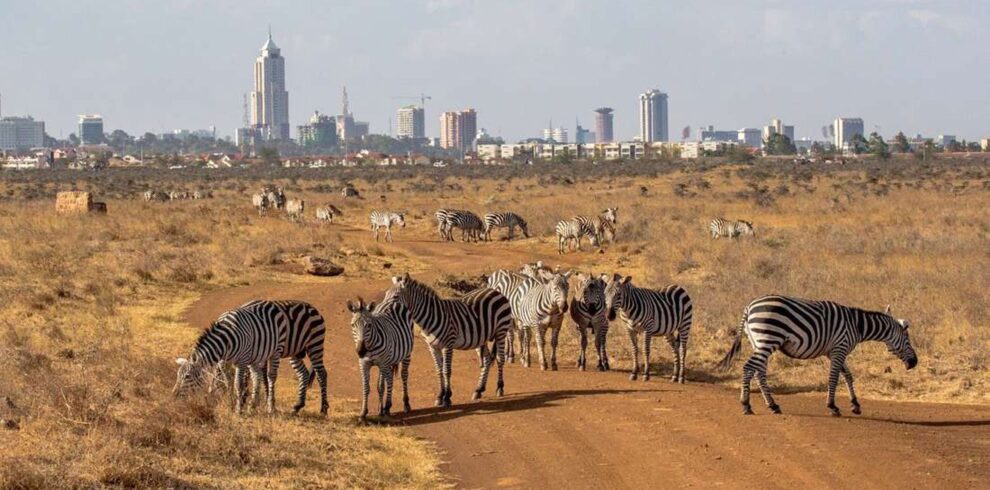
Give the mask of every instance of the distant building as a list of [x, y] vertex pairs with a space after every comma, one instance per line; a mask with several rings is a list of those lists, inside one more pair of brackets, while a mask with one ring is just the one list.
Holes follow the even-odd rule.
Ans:
[[739, 139], [738, 135], [740, 131], [734, 130], [729, 131], [725, 130], [715, 130], [714, 126], [708, 125], [710, 126], [699, 128], [698, 135], [698, 139], [701, 141], [736, 141]]
[[852, 139], [857, 134], [861, 136], [864, 134], [864, 121], [860, 118], [836, 118], [833, 123], [834, 138], [833, 143], [836, 149], [842, 149], [848, 146]]
[[104, 142], [104, 124], [102, 116], [98, 115], [80, 115], [78, 125], [78, 134], [81, 144], [86, 145], [97, 145]]
[[596, 115], [596, 137], [595, 141], [598, 143], [609, 143], [613, 142], [613, 121], [614, 117], [612, 108], [606, 107], [595, 109]]
[[43, 121], [36, 121], [30, 116], [24, 117], [5, 117], [0, 120], [0, 150], [5, 151], [21, 151], [33, 148], [39, 148], [44, 146], [45, 124]]
[[760, 129], [756, 128], [743, 128], [737, 131], [737, 141], [744, 145], [754, 148], [762, 148], [762, 134]]
[[956, 137], [953, 135], [948, 135], [940, 134], [934, 139], [934, 143], [938, 146], [945, 148], [953, 144], [957, 141]]
[[763, 127], [762, 137], [764, 141], [768, 140], [773, 134], [781, 134], [787, 137], [790, 141], [794, 142], [794, 126], [784, 125], [780, 119], [772, 119], [769, 125]]
[[300, 126], [297, 128], [299, 144], [303, 146], [325, 148], [333, 147], [337, 145], [336, 119], [331, 116], [321, 114], [317, 110], [309, 120], [309, 124]]
[[584, 128], [578, 123], [575, 130], [575, 143], [580, 144], [584, 144], [595, 143], [595, 134], [596, 133]]
[[656, 89], [652, 89], [640, 95], [640, 140], [644, 142], [665, 141], [669, 141], [668, 120], [668, 95]]
[[554, 143], [564, 144], [568, 143], [568, 132], [566, 128], [562, 127], [555, 128], [547, 128], [543, 130], [543, 139], [549, 141], [556, 142]]
[[980, 140], [980, 144], [981, 150], [985, 152], [990, 151], [990, 138], [984, 138]]
[[397, 136], [400, 138], [406, 138], [420, 140], [425, 137], [425, 112], [423, 108], [410, 105], [397, 110], [397, 121], [398, 125]]
[[270, 31], [268, 38], [262, 48], [254, 67], [254, 90], [251, 94], [250, 121], [253, 126], [258, 129], [262, 137], [269, 139], [289, 140], [290, 136], [289, 114], [288, 107], [288, 93], [286, 89], [284, 58], [280, 55], [280, 49], [274, 44]]
[[440, 147], [447, 149], [458, 149], [464, 151], [470, 150], [477, 134], [477, 114], [474, 109], [468, 109], [458, 112], [445, 112], [441, 114], [441, 124]]
[[362, 139], [370, 134], [370, 123], [365, 121], [354, 121], [354, 139]]

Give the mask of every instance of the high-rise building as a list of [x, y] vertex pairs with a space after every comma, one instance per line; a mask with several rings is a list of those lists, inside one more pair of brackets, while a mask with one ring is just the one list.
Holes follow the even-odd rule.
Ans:
[[397, 135], [400, 138], [408, 138], [418, 140], [425, 138], [425, 113], [424, 108], [411, 105], [398, 109], [397, 114], [397, 124], [398, 122]]
[[543, 139], [548, 141], [552, 141], [556, 143], [563, 144], [568, 144], [568, 133], [566, 128], [562, 127], [554, 127], [543, 129]]
[[477, 114], [475, 110], [470, 108], [459, 112], [445, 112], [441, 114], [441, 126], [440, 147], [447, 149], [458, 149], [466, 151], [472, 148], [477, 132]]
[[840, 150], [844, 148], [851, 142], [854, 135], [858, 135], [862, 136], [864, 133], [864, 121], [860, 118], [836, 118], [833, 123], [834, 138], [833, 143], [836, 148]]
[[595, 110], [596, 114], [596, 143], [609, 143], [613, 142], [613, 109], [608, 107], [602, 107]]
[[27, 150], [33, 148], [39, 148], [44, 146], [45, 124], [43, 121], [35, 121], [31, 116], [25, 117], [3, 117], [0, 121], [0, 150], [5, 151]]
[[575, 130], [575, 143], [580, 144], [590, 144], [595, 142], [595, 133], [583, 127], [578, 123]]
[[762, 143], [761, 130], [758, 128], [743, 128], [737, 131], [737, 139], [741, 144], [757, 149], [762, 147]]
[[780, 119], [772, 119], [769, 125], [763, 127], [762, 136], [764, 141], [767, 141], [773, 134], [781, 134], [787, 137], [792, 143], [795, 139], [794, 134], [794, 126], [790, 125], [784, 125]]
[[288, 140], [290, 136], [288, 101], [288, 94], [286, 90], [285, 71], [285, 61], [280, 53], [280, 49], [275, 45], [269, 30], [269, 36], [255, 62], [254, 71], [254, 90], [251, 94], [251, 104], [250, 117], [251, 123], [262, 135], [266, 139]]
[[304, 146], [311, 147], [327, 148], [335, 146], [337, 142], [336, 120], [331, 116], [321, 114], [317, 110], [309, 120], [309, 124], [297, 127], [299, 144]]
[[640, 95], [640, 138], [642, 142], [669, 141], [668, 120], [668, 95], [656, 89], [652, 89]]
[[103, 143], [105, 139], [104, 134], [104, 124], [102, 116], [98, 115], [80, 115], [78, 125], [78, 134], [81, 144], [86, 145], [94, 145]]

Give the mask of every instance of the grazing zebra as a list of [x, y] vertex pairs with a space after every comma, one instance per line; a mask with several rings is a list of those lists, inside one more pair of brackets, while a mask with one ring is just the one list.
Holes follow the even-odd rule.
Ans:
[[828, 385], [827, 406], [835, 417], [842, 415], [835, 403], [835, 393], [839, 376], [843, 376], [850, 395], [853, 414], [861, 414], [861, 407], [853, 388], [853, 378], [846, 362], [847, 356], [860, 342], [877, 341], [885, 343], [889, 351], [903, 362], [909, 371], [917, 365], [918, 359], [909, 339], [909, 322], [891, 317], [889, 305], [883, 313], [841, 305], [830, 301], [815, 301], [782, 296], [765, 296], [754, 300], [747, 306], [731, 349], [719, 365], [722, 369], [727, 368], [741, 349], [742, 335], [746, 334], [754, 351], [743, 367], [741, 402], [744, 414], [753, 414], [750, 402], [750, 383], [755, 374], [768, 408], [777, 415], [782, 411], [773, 398], [767, 380], [767, 366], [770, 356], [778, 349], [790, 358], [805, 359], [827, 356], [830, 362]]
[[393, 277], [393, 286], [388, 295], [394, 295], [411, 311], [413, 319], [419, 326], [433, 356], [440, 384], [436, 405], [444, 407], [450, 407], [452, 392], [451, 385], [452, 357], [454, 349], [465, 350], [475, 349], [490, 344], [490, 354], [486, 357], [473, 398], [478, 400], [486, 388], [488, 374], [493, 360], [497, 360], [498, 366], [497, 397], [504, 394], [504, 341], [513, 321], [508, 299], [498, 291], [488, 288], [479, 288], [456, 299], [442, 299], [429, 287], [412, 279], [408, 273], [401, 277]]
[[149, 190], [144, 193], [144, 198], [147, 202], [154, 201], [164, 202], [169, 200], [169, 194], [165, 193], [165, 192]]
[[741, 235], [751, 235], [755, 236], [755, 232], [750, 222], [744, 221], [731, 221], [720, 218], [713, 218], [708, 226], [714, 240], [720, 237], [726, 237], [733, 239]]
[[351, 184], [347, 184], [342, 188], [341, 193], [342, 197], [347, 198], [355, 197], [359, 197], [359, 193], [357, 189], [352, 186]]
[[494, 228], [504, 227], [508, 227], [508, 237], [510, 241], [513, 237], [515, 228], [519, 226], [524, 236], [529, 239], [528, 226], [525, 220], [517, 214], [510, 212], [502, 213], [489, 213], [484, 216], [484, 223], [483, 227], [484, 235], [484, 240], [491, 241], [491, 233]]
[[254, 194], [252, 197], [252, 204], [258, 211], [260, 217], [266, 214], [271, 204], [266, 193], [263, 192], [258, 194]]
[[413, 344], [413, 322], [409, 310], [394, 297], [388, 297], [376, 307], [374, 301], [366, 305], [360, 297], [356, 306], [347, 301], [347, 309], [353, 313], [351, 327], [361, 370], [363, 395], [361, 414], [362, 419], [367, 416], [371, 366], [377, 366], [379, 371], [379, 416], [389, 416], [392, 404], [392, 396], [394, 375], [401, 365], [401, 377], [403, 388], [403, 405], [405, 413], [411, 411], [408, 388], [408, 374]]
[[170, 191], [168, 195], [169, 200], [185, 200], [189, 198], [188, 192], [184, 191]]
[[464, 210], [439, 210], [437, 214], [441, 211], [445, 211], [444, 220], [441, 229], [445, 240], [449, 241], [453, 241], [452, 232], [453, 228], [460, 228], [462, 232], [462, 242], [473, 241], [477, 242], [481, 238], [483, 231], [483, 221], [477, 215], [470, 211]]
[[541, 370], [547, 370], [548, 366], [545, 352], [546, 330], [551, 329], [551, 353], [549, 366], [554, 372], [558, 369], [556, 357], [559, 335], [564, 315], [568, 310], [568, 299], [570, 271], [563, 274], [556, 274], [548, 281], [533, 278], [529, 278], [518, 286], [514, 295], [510, 298], [513, 314], [521, 332], [521, 346], [523, 363], [526, 367], [530, 366], [530, 342], [533, 329], [537, 334]]
[[551, 279], [554, 275], [554, 271], [549, 267], [544, 265], [543, 261], [536, 261], [538, 262], [524, 264], [520, 269], [520, 273], [527, 276], [538, 279], [547, 280]]
[[305, 200], [291, 199], [285, 203], [285, 207], [286, 211], [288, 217], [294, 220], [303, 220], [305, 211]]
[[691, 300], [685, 289], [676, 285], [670, 285], [658, 290], [634, 287], [631, 283], [631, 276], [622, 277], [615, 273], [605, 284], [605, 304], [609, 321], [615, 320], [617, 314], [628, 331], [634, 354], [634, 367], [629, 379], [635, 380], [639, 372], [639, 360], [638, 333], [644, 333], [644, 381], [649, 380], [650, 376], [649, 366], [651, 351], [651, 339], [655, 336], [665, 336], [674, 351], [674, 369], [671, 381], [685, 383], [684, 370], [688, 340], [692, 323], [693, 309]]
[[[248, 395], [244, 387], [247, 369], [265, 375], [269, 413], [274, 412], [274, 387], [278, 371], [279, 362], [283, 355], [289, 329], [287, 315], [283, 308], [272, 302], [259, 301], [246, 304], [238, 308], [224, 313], [200, 336], [190, 357], [175, 359], [178, 365], [177, 382], [172, 392], [179, 395], [203, 384], [204, 378], [214, 371], [216, 365], [221, 362], [229, 362], [235, 366], [236, 413], [240, 413]], [[254, 376], [256, 387], [260, 376]], [[257, 393], [257, 387], [252, 392]]]
[[321, 207], [316, 209], [316, 220], [323, 222], [330, 223], [332, 224], [335, 217], [343, 214], [341, 210], [332, 204], [328, 204], [327, 206]]
[[435, 212], [434, 216], [437, 221], [437, 229], [439, 237], [441, 241], [447, 241], [448, 236], [449, 232], [446, 227], [447, 223], [447, 216], [453, 211], [445, 208], [441, 208]]
[[565, 253], [565, 247], [569, 252], [571, 249], [570, 243], [576, 244], [576, 251], [581, 251], [581, 241], [584, 236], [589, 236], [592, 246], [597, 246], [600, 242], [600, 235], [598, 231], [592, 224], [583, 222], [576, 218], [568, 220], [562, 220], [557, 223], [556, 228], [556, 232], [558, 239], [558, 253], [561, 254]]
[[609, 325], [606, 311], [605, 290], [605, 282], [601, 277], [579, 273], [576, 277], [578, 284], [570, 304], [570, 315], [580, 336], [581, 351], [577, 361], [577, 367], [583, 371], [586, 369], [587, 330], [591, 330], [594, 336], [595, 347], [598, 357], [598, 371], [610, 371], [609, 361], [606, 349], [606, 342]]
[[394, 223], [403, 228], [406, 226], [404, 218], [404, 213], [398, 213], [394, 212], [373, 210], [370, 214], [370, 220], [372, 229], [374, 233], [376, 242], [379, 240], [379, 228], [385, 228], [385, 239], [388, 243], [393, 241], [391, 228]]
[[617, 223], [617, 207], [613, 207], [604, 209], [598, 216], [577, 216], [572, 219], [582, 222], [581, 223], [594, 229], [595, 234], [600, 244], [602, 238], [606, 238], [610, 242], [614, 242], [615, 238], [615, 226]]
[[287, 200], [282, 187], [275, 187], [272, 189], [267, 191], [267, 196], [271, 206], [278, 210], [285, 209], [287, 205]]

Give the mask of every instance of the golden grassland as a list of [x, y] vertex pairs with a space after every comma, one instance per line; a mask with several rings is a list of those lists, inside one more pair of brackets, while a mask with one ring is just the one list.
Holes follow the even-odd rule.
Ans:
[[[277, 216], [261, 218], [247, 206], [255, 181], [219, 187], [216, 200], [150, 204], [137, 200], [109, 199], [109, 216], [54, 217], [51, 199], [18, 200], [24, 186], [8, 184], [0, 213], [0, 418], [17, 421], [17, 430], [0, 430], [0, 486], [26, 488], [92, 486], [185, 487], [273, 486], [430, 487], [444, 484], [433, 447], [398, 428], [362, 425], [331, 392], [331, 417], [237, 417], [216, 396], [173, 400], [174, 356], [187, 353], [198, 331], [180, 320], [180, 312], [206, 290], [273, 280], [303, 280], [287, 262], [297, 254], [319, 255], [343, 264], [351, 277], [385, 277], [381, 262], [393, 262], [392, 271], [423, 271], [434, 265], [388, 246], [351, 245], [329, 225], [295, 224]], [[364, 228], [368, 209], [386, 207], [409, 211], [409, 226], [395, 236], [434, 239], [433, 212], [439, 205], [463, 207], [477, 211], [512, 209], [528, 218], [533, 238], [506, 243], [476, 245], [551, 253], [557, 249], [552, 232], [555, 220], [612, 206], [619, 207], [618, 241], [598, 253], [588, 249], [577, 256], [583, 271], [630, 274], [639, 286], [684, 285], [695, 300], [695, 324], [687, 359], [689, 381], [736, 384], [736, 373], [716, 373], [712, 367], [725, 351], [747, 301], [764, 293], [778, 293], [832, 300], [877, 310], [891, 303], [894, 313], [912, 321], [911, 337], [922, 361], [916, 372], [907, 373], [881, 345], [862, 346], [849, 358], [862, 398], [984, 403], [988, 401], [990, 250], [990, 167], [973, 165], [909, 171], [834, 170], [820, 174], [727, 166], [650, 175], [563, 180], [534, 175], [509, 178], [464, 177], [353, 180], [367, 199], [341, 200], [334, 187], [307, 180], [284, 179], [287, 194], [306, 199], [310, 215], [317, 204], [333, 202], [344, 210], [343, 223]], [[770, 380], [778, 392], [823, 391], [825, 362], [797, 362], [775, 355]], [[735, 241], [710, 239], [706, 223], [713, 216], [752, 220], [758, 235]], [[631, 351], [625, 332], [613, 327], [608, 342], [614, 368], [629, 368]], [[568, 323], [561, 338], [561, 364], [573, 363], [578, 342]], [[654, 366], [669, 374], [670, 351], [664, 342], [655, 343]], [[66, 183], [35, 184], [50, 192]]]

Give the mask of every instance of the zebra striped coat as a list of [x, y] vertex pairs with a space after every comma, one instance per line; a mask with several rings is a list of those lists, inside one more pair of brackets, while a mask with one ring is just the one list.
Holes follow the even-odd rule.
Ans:
[[463, 210], [440, 209], [435, 214], [438, 220], [438, 229], [443, 240], [449, 241], [453, 241], [452, 232], [453, 228], [460, 228], [462, 232], [462, 240], [466, 242], [469, 241], [478, 241], [481, 237], [484, 225], [481, 219], [471, 211]]
[[834, 416], [842, 415], [835, 403], [835, 393], [839, 376], [843, 376], [849, 391], [853, 413], [860, 414], [861, 408], [853, 386], [853, 378], [846, 363], [847, 357], [860, 342], [879, 341], [885, 343], [889, 351], [901, 360], [909, 371], [917, 365], [918, 359], [909, 339], [909, 322], [891, 317], [889, 306], [885, 312], [870, 311], [843, 305], [829, 301], [818, 301], [773, 295], [756, 298], [746, 308], [732, 347], [720, 364], [723, 369], [728, 367], [740, 350], [743, 333], [747, 336], [754, 351], [744, 366], [740, 400], [745, 414], [752, 414], [749, 394], [752, 379], [755, 375], [768, 408], [774, 413], [782, 413], [774, 400], [767, 381], [767, 366], [770, 356], [777, 350], [794, 359], [809, 359], [825, 356], [830, 360], [827, 406]]
[[[298, 383], [297, 402], [293, 407], [293, 413], [297, 413], [305, 406], [307, 390], [314, 380], [318, 380], [321, 392], [321, 414], [326, 414], [328, 410], [327, 375], [323, 360], [325, 333], [325, 322], [318, 310], [309, 303], [291, 300], [253, 300], [238, 308], [250, 307], [256, 303], [267, 303], [275, 305], [284, 310], [288, 324], [285, 342], [282, 347], [282, 358], [288, 358], [292, 367], [296, 374]], [[262, 371], [257, 371], [252, 368], [251, 372], [255, 385], [252, 389], [252, 396], [255, 401], [258, 389], [257, 382], [267, 374]], [[222, 384], [226, 384], [226, 376], [223, 368], [224, 360], [217, 365], [217, 373]], [[304, 360], [309, 357], [310, 368], [306, 367]]]
[[370, 214], [370, 220], [372, 229], [374, 233], [376, 242], [379, 240], [379, 228], [385, 228], [385, 239], [388, 243], [393, 241], [391, 229], [392, 225], [395, 224], [405, 228], [404, 213], [398, 213], [387, 211], [373, 210]]
[[514, 316], [521, 330], [521, 341], [524, 366], [530, 367], [530, 342], [534, 329], [537, 334], [541, 370], [546, 370], [548, 366], [545, 350], [547, 328], [551, 330], [551, 353], [549, 366], [554, 372], [558, 369], [556, 355], [560, 331], [564, 316], [568, 310], [568, 297], [570, 272], [562, 274], [555, 274], [548, 280], [528, 278], [517, 286], [515, 293], [510, 298]]
[[335, 216], [343, 214], [341, 210], [336, 207], [332, 205], [328, 205], [316, 209], [316, 219], [321, 222], [331, 223], [332, 225]]
[[362, 375], [363, 397], [362, 401], [361, 418], [366, 418], [368, 411], [368, 399], [370, 388], [370, 366], [377, 366], [379, 370], [379, 383], [378, 390], [380, 406], [379, 416], [389, 416], [391, 411], [394, 373], [401, 366], [401, 376], [403, 387], [403, 407], [406, 412], [410, 411], [408, 384], [408, 374], [413, 344], [413, 323], [410, 312], [394, 297], [388, 297], [376, 307], [374, 301], [366, 305], [360, 297], [356, 306], [347, 301], [348, 310], [353, 313], [351, 326]]
[[577, 367], [584, 372], [587, 363], [586, 350], [588, 342], [586, 331], [590, 330], [594, 336], [595, 349], [598, 356], [598, 371], [605, 371], [610, 370], [609, 361], [606, 348], [606, 342], [609, 325], [605, 304], [605, 281], [598, 277], [593, 275], [577, 274], [578, 284], [570, 304], [570, 315], [580, 336], [581, 351], [577, 361]]
[[254, 194], [252, 197], [252, 205], [258, 210], [259, 216], [261, 216], [266, 214], [271, 204], [266, 193], [263, 192], [258, 194]]
[[273, 189], [268, 191], [267, 195], [270, 205], [277, 210], [286, 209], [287, 204], [287, 200], [282, 187], [276, 187]]
[[581, 251], [581, 241], [583, 237], [588, 236], [593, 246], [597, 246], [600, 242], [600, 236], [594, 225], [582, 221], [576, 218], [568, 220], [562, 220], [558, 222], [555, 228], [558, 240], [558, 253], [561, 254], [571, 250], [571, 242], [575, 245], [577, 251]]
[[437, 369], [440, 387], [437, 399], [437, 406], [450, 407], [452, 391], [450, 384], [453, 349], [470, 350], [487, 345], [491, 353], [485, 360], [473, 399], [479, 399], [486, 388], [487, 379], [493, 358], [498, 362], [498, 373], [497, 396], [504, 394], [504, 342], [513, 320], [508, 299], [498, 291], [488, 288], [480, 288], [455, 299], [440, 298], [432, 289], [406, 275], [393, 278], [393, 286], [389, 294], [395, 296], [411, 311], [413, 319], [420, 327], [424, 339], [430, 348]]
[[746, 221], [731, 221], [720, 218], [713, 218], [709, 224], [709, 229], [714, 239], [721, 237], [726, 237], [733, 239], [741, 235], [755, 235], [753, 228], [751, 223]]
[[634, 367], [629, 379], [635, 380], [639, 372], [639, 360], [638, 333], [644, 333], [644, 380], [650, 380], [649, 366], [651, 351], [651, 339], [655, 336], [664, 336], [674, 351], [674, 370], [671, 380], [684, 384], [684, 367], [693, 314], [693, 306], [689, 295], [681, 286], [671, 285], [658, 290], [639, 288], [632, 285], [630, 276], [622, 277], [616, 274], [606, 280], [605, 297], [608, 320], [614, 320], [617, 315], [628, 332], [634, 353]]
[[528, 226], [525, 220], [517, 214], [508, 212], [502, 213], [489, 213], [484, 216], [484, 238], [487, 242], [491, 240], [491, 233], [493, 229], [501, 227], [508, 227], [508, 237], [510, 241], [513, 237], [515, 228], [519, 226], [525, 238], [529, 238]]
[[293, 220], [303, 221], [305, 214], [305, 200], [291, 199], [286, 202], [284, 206], [288, 217]]

